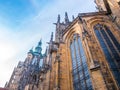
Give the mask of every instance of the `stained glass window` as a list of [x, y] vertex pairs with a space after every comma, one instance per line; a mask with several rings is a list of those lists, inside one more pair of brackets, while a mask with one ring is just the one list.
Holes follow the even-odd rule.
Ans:
[[98, 24], [94, 26], [95, 33], [97, 37], [103, 51], [108, 62], [110, 68], [116, 80], [118, 85], [120, 86], [120, 45], [119, 43], [111, 31], [106, 25]]
[[81, 40], [78, 34], [74, 34], [73, 39], [70, 44], [71, 55], [72, 63], [72, 69], [73, 83], [74, 90], [93, 90], [92, 85], [90, 78], [90, 77], [87, 64], [86, 59], [86, 58], [82, 44]]

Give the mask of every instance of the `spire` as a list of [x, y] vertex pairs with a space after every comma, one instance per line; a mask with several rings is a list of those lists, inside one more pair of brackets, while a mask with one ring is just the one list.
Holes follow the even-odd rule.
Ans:
[[57, 23], [52, 23], [56, 25], [59, 23], [60, 23], [60, 14], [58, 14], [57, 21]]
[[48, 51], [48, 47], [47, 46], [45, 52], [44, 56], [47, 56]]
[[73, 21], [75, 19], [73, 14], [72, 17]]
[[38, 43], [38, 46], [41, 46], [42, 44], [42, 37]]
[[60, 14], [58, 14], [58, 18], [57, 23], [60, 23]]
[[36, 45], [34, 54], [37, 55], [43, 55], [41, 53], [42, 49], [41, 45], [42, 47], [42, 39], [40, 39], [40, 42], [39, 40], [37, 47]]
[[53, 32], [51, 33], [51, 37], [50, 41], [53, 41]]
[[69, 23], [69, 20], [67, 12], [65, 12], [65, 23]]
[[33, 54], [33, 47], [29, 50], [28, 54], [29, 53]]

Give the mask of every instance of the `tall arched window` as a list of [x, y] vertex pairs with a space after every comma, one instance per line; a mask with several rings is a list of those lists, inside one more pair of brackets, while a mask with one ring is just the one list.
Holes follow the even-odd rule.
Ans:
[[116, 80], [118, 85], [120, 86], [120, 45], [119, 43], [109, 28], [105, 25], [100, 24], [96, 24], [94, 27], [94, 30], [98, 40], [104, 53], [110, 68]]
[[92, 84], [91, 82], [89, 73], [87, 64], [85, 55], [81, 40], [78, 34], [74, 34], [73, 39], [70, 44], [71, 55], [72, 61], [72, 70], [73, 82], [74, 90], [93, 90], [92, 88]]

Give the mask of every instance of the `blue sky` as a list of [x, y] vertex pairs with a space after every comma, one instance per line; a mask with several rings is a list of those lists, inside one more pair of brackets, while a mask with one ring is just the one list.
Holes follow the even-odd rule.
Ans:
[[40, 39], [41, 37], [43, 42], [42, 48], [43, 46], [43, 53], [47, 44], [45, 43], [49, 41], [51, 32], [54, 32], [55, 30], [55, 25], [53, 25], [57, 20], [57, 15], [60, 14], [61, 16], [61, 21], [65, 20], [64, 19], [64, 14], [67, 10], [70, 20], [72, 20], [72, 15], [76, 16], [75, 17], [79, 14], [77, 13], [88, 12], [92, 12], [96, 10], [95, 7], [94, 0], [49, 0], [0, 0], [0, 87], [3, 86], [4, 86], [5, 82], [8, 81], [11, 75], [14, 68], [20, 60], [23, 61], [25, 60], [27, 52], [34, 46], [35, 47]]
[[[49, 3], [51, 2], [48, 0], [0, 0], [0, 17], [3, 18], [7, 19], [7, 22], [4, 22], [7, 24], [11, 27], [16, 27], [21, 24], [22, 20], [26, 19], [27, 18], [31, 17], [35, 15], [40, 11]], [[12, 23], [9, 22], [13, 21], [12, 22]], [[51, 1], [52, 3], [52, 0]]]

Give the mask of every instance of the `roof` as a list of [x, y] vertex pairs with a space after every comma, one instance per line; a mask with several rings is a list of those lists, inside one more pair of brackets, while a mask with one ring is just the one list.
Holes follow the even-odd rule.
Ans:
[[99, 15], [107, 15], [107, 12], [106, 11], [103, 11], [99, 12], [93, 12], [83, 13], [79, 13], [77, 17], [70, 23], [71, 24], [67, 26], [63, 32], [63, 36], [71, 27], [72, 26], [78, 21], [80, 17], [89, 17]]

